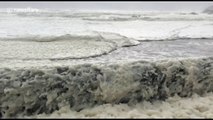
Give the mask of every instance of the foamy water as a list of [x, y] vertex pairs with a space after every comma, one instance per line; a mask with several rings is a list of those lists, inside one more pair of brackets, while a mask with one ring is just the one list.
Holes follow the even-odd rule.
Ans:
[[213, 95], [211, 92], [213, 91], [213, 64], [212, 60], [213, 46], [213, 16], [208, 14], [199, 13], [144, 12], [115, 12], [63, 11], [43, 10], [26, 8], [28, 9], [0, 9], [0, 118], [16, 117], [55, 118], [145, 118], [160, 118], [164, 117], [169, 118], [209, 118], [213, 117], [212, 105]]
[[166, 101], [156, 101], [152, 103], [145, 101], [141, 103], [138, 103], [134, 105], [120, 104], [106, 104], [87, 109], [85, 109], [79, 112], [73, 111], [68, 107], [64, 107], [57, 111], [49, 115], [43, 114], [41, 114], [33, 117], [38, 118], [212, 118], [213, 116], [213, 108], [212, 110], [213, 105], [212, 101], [213, 99], [213, 95], [212, 93], [208, 93], [208, 94], [201, 96], [194, 94], [192, 97], [188, 98], [181, 98], [178, 96], [168, 98]]

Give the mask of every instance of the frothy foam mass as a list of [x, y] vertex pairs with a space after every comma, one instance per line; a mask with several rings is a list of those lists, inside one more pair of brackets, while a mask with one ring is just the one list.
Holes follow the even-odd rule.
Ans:
[[156, 63], [141, 61], [125, 64], [106, 65], [100, 66], [88, 64], [75, 66], [76, 67], [62, 67], [52, 68], [48, 70], [30, 69], [22, 69], [18, 70], [4, 69], [1, 70], [1, 92], [1, 112], [3, 117], [11, 117], [18, 116], [35, 115], [43, 113], [49, 114], [65, 106], [69, 106], [71, 110], [80, 111], [83, 109], [93, 107], [96, 105], [100, 105], [108, 103], [115, 104], [122, 103], [131, 104], [135, 104], [143, 101], [164, 100], [176, 94], [181, 97], [189, 97], [194, 93], [202, 95], [213, 90], [212, 76], [213, 74], [213, 58], [207, 58], [205, 59], [174, 61], [163, 61]]
[[34, 117], [38, 118], [45, 117], [124, 117], [134, 118], [141, 117], [167, 117], [171, 118], [184, 117], [212, 117], [211, 105], [213, 86], [213, 40], [212, 15], [201, 13], [180, 13], [140, 12], [136, 13], [108, 12], [92, 12], [56, 11], [33, 9], [7, 9], [11, 11], [0, 10], [0, 118]]

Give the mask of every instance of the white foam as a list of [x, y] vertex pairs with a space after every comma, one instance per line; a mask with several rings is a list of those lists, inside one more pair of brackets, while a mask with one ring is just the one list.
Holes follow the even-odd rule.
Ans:
[[107, 13], [95, 12], [89, 13], [89, 12], [55, 11], [50, 11], [46, 12], [23, 12], [15, 14], [11, 14], [1, 13], [0, 24], [0, 38], [10, 38], [30, 36], [39, 36], [43, 37], [48, 36], [52, 36], [56, 35], [59, 36], [67, 34], [78, 34], [92, 32], [94, 31], [99, 32], [107, 32], [120, 34], [120, 35], [140, 40], [152, 40], [173, 39], [177, 37], [181, 37], [204, 38], [202, 37], [212, 38], [212, 23], [213, 17], [210, 15], [198, 13], [194, 14], [188, 13], [157, 13], [153, 12], [133, 13]]
[[[88, 63], [99, 63], [116, 62], [120, 65], [124, 62], [133, 60], [159, 60], [163, 58], [169, 61], [175, 56], [179, 56], [173, 59], [204, 57], [211, 57], [212, 43], [210, 40], [213, 38], [212, 30], [213, 32], [213, 17], [206, 14], [174, 13], [176, 14], [166, 13], [139, 13], [135, 14], [131, 13], [97, 13], [73, 12], [69, 11], [65, 12], [42, 12], [36, 9], [16, 9], [8, 13], [0, 12], [0, 53], [1, 68], [8, 67], [12, 68], [17, 67], [23, 68], [28, 67], [42, 67], [40, 68], [69, 65]], [[85, 109], [80, 112], [71, 111], [68, 107], [64, 107], [50, 115], [40, 115], [35, 117], [123, 117], [127, 117], [131, 118], [136, 117], [187, 117], [212, 117], [211, 103], [212, 99], [212, 93], [203, 97], [193, 96], [192, 98], [182, 99], [178, 97], [170, 98], [165, 102], [157, 101], [152, 104], [145, 101], [134, 106], [129, 106], [125, 104], [116, 105], [106, 104], [92, 108]], [[136, 84], [129, 85], [130, 80], [123, 84], [123, 80], [129, 80], [125, 78], [129, 75], [119, 78], [113, 86], [102, 85], [104, 94], [103, 99], [110, 102], [120, 98], [113, 97], [110, 91], [113, 91], [117, 94], [122, 97], [129, 91], [135, 88]], [[138, 40], [144, 41], [145, 40], [171, 40], [176, 39], [189, 40], [184, 38], [195, 38], [199, 39], [197, 42], [191, 41], [179, 43], [176, 41], [177, 44], [166, 44], [166, 42], [162, 42], [162, 47], [153, 43], [141, 44], [143, 46], [130, 47], [132, 48], [121, 48], [125, 46], [138, 45]], [[102, 55], [107, 53], [107, 55], [96, 59], [75, 60], [49, 61], [51, 59], [84, 58]], [[114, 49], [119, 49], [112, 54], [108, 54]], [[200, 38], [212, 38], [205, 41]], [[116, 90], [119, 87], [121, 89], [118, 93]]]
[[152, 103], [146, 101], [130, 106], [126, 104], [117, 104], [119, 105], [106, 104], [98, 106], [91, 108], [85, 109], [79, 112], [74, 111], [70, 110], [68, 106], [64, 107], [57, 111], [49, 115], [43, 114], [38, 115], [33, 117], [40, 118], [212, 118], [213, 116], [213, 108], [212, 110], [213, 105], [212, 103], [213, 97], [213, 93], [209, 93], [203, 96], [194, 95], [190, 98], [181, 98], [177, 96], [173, 97], [171, 97], [167, 100], [165, 102], [161, 101], [156, 101]]

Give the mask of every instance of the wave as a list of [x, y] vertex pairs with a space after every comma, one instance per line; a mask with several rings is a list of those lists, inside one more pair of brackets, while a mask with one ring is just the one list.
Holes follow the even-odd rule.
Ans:
[[[67, 67], [52, 67], [46, 70], [36, 69], [20, 69], [16, 70], [8, 69], [0, 69], [0, 90], [0, 108], [1, 117], [6, 118], [6, 117], [27, 116], [41, 114], [41, 113], [50, 114], [55, 111], [56, 111], [65, 106], [69, 106], [70, 110], [80, 111], [83, 109], [92, 107], [96, 105], [100, 105], [109, 103], [113, 104], [117, 104], [121, 103], [126, 104], [135, 104], [144, 101], [166, 100], [169, 97], [177, 95], [181, 97], [189, 97], [194, 93], [201, 95], [213, 91], [213, 57], [197, 59], [189, 59], [173, 61], [159, 61], [155, 62], [139, 61], [123, 64], [106, 64], [100, 65], [86, 64]], [[15, 102], [17, 104], [11, 104]]]
[[15, 36], [17, 37], [9, 38], [0, 38], [0, 40], [5, 41], [17, 41], [32, 42], [52, 42], [57, 41], [68, 40], [66, 41], [73, 40], [80, 40], [84, 39], [89, 40], [97, 40], [97, 41], [102, 39], [101, 36], [95, 35], [97, 36], [83, 35], [78, 35], [64, 34], [66, 35], [53, 36], [55, 35], [47, 36], [33, 35], [21, 37]]
[[[105, 32], [93, 31], [89, 31], [91, 32], [81, 32], [84, 34], [68, 34], [55, 36], [53, 35], [49, 36], [31, 35], [26, 35], [22, 37], [17, 36], [9, 37], [4, 37], [0, 38], [0, 41], [16, 41], [33, 42], [47, 42], [64, 41], [81, 40], [85, 40], [102, 41], [113, 42], [130, 41], [128, 40], [134, 41], [131, 45], [138, 44], [140, 43], [138, 42], [132, 38], [129, 38], [125, 36], [121, 35], [117, 33]], [[122, 45], [120, 46], [124, 46], [126, 45]]]
[[104, 11], [100, 12], [88, 11], [84, 11], [64, 10], [44, 9], [28, 8], [10, 8], [6, 9], [0, 9], [0, 13], [13, 14], [22, 17], [53, 17], [72, 18], [78, 18], [83, 20], [92, 21], [132, 21], [136, 20], [151, 21], [212, 21], [213, 19], [213, 17], [205, 14], [192, 12], [188, 13], [189, 12], [181, 13], [173, 13], [173, 14], [170, 12], [166, 13], [160, 12], [149, 12], [143, 11], [138, 13], [136, 12], [128, 12], [122, 11], [117, 13], [112, 11], [110, 12]]
[[84, 20], [93, 21], [134, 21], [138, 20], [147, 21], [212, 21], [213, 19], [212, 17], [198, 17], [200, 16], [194, 17], [178, 16], [172, 16], [174, 17], [169, 16], [163, 17], [161, 16], [157, 17], [150, 15], [151, 16], [135, 15], [130, 15], [126, 17], [119, 16], [111, 17], [111, 16], [103, 18], [101, 17], [85, 17], [81, 18]]
[[[5, 44], [4, 45], [0, 50], [4, 50], [6, 55], [1, 56], [2, 59], [6, 59], [27, 60], [55, 60], [78, 59], [83, 59], [87, 58], [96, 57], [107, 54], [121, 47], [125, 47], [132, 46], [140, 44], [137, 40], [131, 39], [121, 35], [117, 34], [100, 32], [96, 32], [94, 31], [92, 35], [92, 33], [88, 33], [83, 35], [78, 34], [78, 35], [73, 34], [73, 35], [69, 34], [57, 36], [28, 36], [22, 37], [4, 38], [0, 38], [1, 45]], [[13, 49], [10, 48], [10, 46], [13, 46]]]

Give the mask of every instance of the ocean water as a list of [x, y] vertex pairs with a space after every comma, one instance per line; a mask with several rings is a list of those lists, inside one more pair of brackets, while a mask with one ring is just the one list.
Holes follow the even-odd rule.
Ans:
[[172, 118], [183, 117], [212, 117], [211, 102], [213, 86], [213, 61], [212, 57], [213, 49], [213, 16], [208, 14], [201, 13], [179, 12], [133, 12], [103, 11], [99, 12], [83, 11], [65, 11], [33, 9], [0, 9], [0, 88], [0, 117], [65, 117], [122, 117], [135, 118], [140, 117], [144, 118], [149, 117], [168, 117]]

